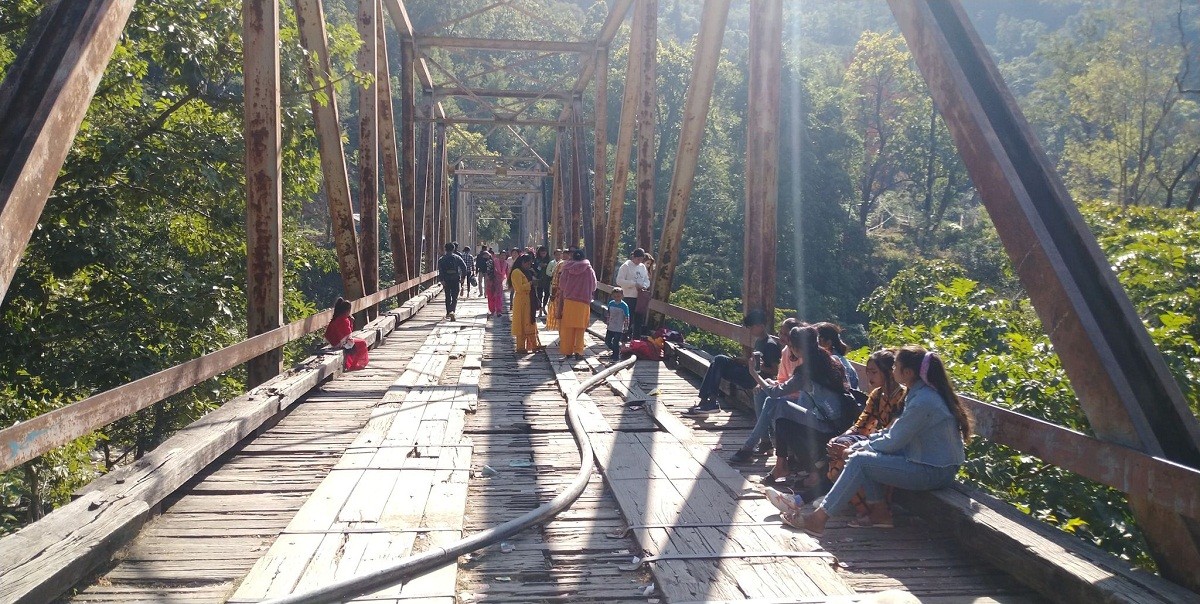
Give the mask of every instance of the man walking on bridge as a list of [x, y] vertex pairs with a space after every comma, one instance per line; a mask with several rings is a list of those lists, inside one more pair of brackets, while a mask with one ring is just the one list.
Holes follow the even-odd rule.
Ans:
[[437, 264], [439, 281], [443, 284], [443, 293], [445, 297], [446, 319], [454, 322], [457, 302], [459, 295], [462, 281], [468, 273], [465, 263], [461, 256], [455, 252], [455, 243], [445, 243], [444, 248], [446, 253], [439, 259]]

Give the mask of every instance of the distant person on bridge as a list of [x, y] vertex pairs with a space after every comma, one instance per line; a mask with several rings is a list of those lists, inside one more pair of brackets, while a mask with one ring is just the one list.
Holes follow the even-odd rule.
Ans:
[[591, 314], [590, 305], [598, 282], [595, 273], [582, 248], [572, 251], [571, 259], [565, 262], [561, 270], [559, 285], [563, 300], [559, 330], [560, 336], [560, 351], [566, 358], [582, 359], [584, 350], [584, 334], [590, 320]]
[[[697, 416], [720, 412], [721, 408], [717, 398], [722, 380], [727, 380], [740, 387], [748, 390], [757, 385], [750, 372], [752, 357], [734, 358], [727, 355], [719, 355], [714, 358], [706, 372], [699, 390], [700, 402], [686, 411], [685, 415]], [[765, 313], [760, 310], [752, 310], [743, 318], [743, 326], [749, 329], [754, 339], [753, 351], [761, 353], [762, 367], [758, 370], [764, 378], [772, 379], [776, 376], [782, 353], [782, 348], [778, 339], [767, 333], [767, 321]], [[628, 302], [628, 290], [626, 290], [626, 299]]]
[[489, 250], [480, 253], [477, 259], [477, 263], [482, 260], [480, 271], [480, 280], [485, 284], [484, 288], [488, 302], [489, 316], [499, 317], [504, 310], [503, 298], [505, 273], [502, 268], [503, 261], [498, 262], [493, 254]]
[[524, 355], [542, 349], [536, 323], [536, 294], [533, 289], [533, 280], [535, 276], [532, 268], [534, 259], [532, 255], [526, 254], [518, 258], [509, 277], [513, 293], [513, 302], [511, 308], [511, 329], [515, 339], [515, 351], [517, 355]]
[[325, 339], [331, 347], [342, 350], [344, 357], [344, 370], [349, 371], [362, 369], [367, 366], [369, 359], [367, 342], [362, 339], [350, 337], [354, 330], [351, 314], [352, 304], [348, 301], [340, 297], [334, 303], [334, 316], [324, 333]]
[[474, 259], [474, 273], [478, 283], [479, 295], [484, 297], [487, 286], [486, 280], [491, 273], [488, 263], [491, 261], [491, 255], [485, 247], [481, 247], [479, 252]]
[[[632, 309], [637, 309], [639, 296], [648, 291], [650, 286], [649, 274], [644, 264], [647, 255], [643, 248], [636, 248], [632, 253], [629, 259], [619, 267], [615, 280], [615, 285], [622, 288], [625, 302]], [[631, 323], [631, 329], [628, 339], [635, 339], [641, 337], [644, 324], [635, 311]]]
[[456, 306], [461, 289], [462, 280], [467, 276], [468, 270], [461, 256], [455, 252], [455, 243], [445, 243], [444, 248], [446, 253], [437, 261], [438, 277], [444, 288], [443, 295], [445, 296], [446, 320], [455, 321]]
[[465, 298], [470, 298], [472, 287], [475, 281], [474, 268], [474, 258], [469, 247], [464, 246], [459, 254], [462, 258], [467, 268], [467, 274], [462, 283], [462, 292], [461, 296]]
[[964, 404], [955, 393], [940, 356], [917, 346], [907, 346], [897, 351], [893, 371], [896, 382], [907, 387], [903, 410], [892, 425], [848, 447], [848, 457], [844, 468], [823, 502], [812, 514], [805, 515], [799, 512], [786, 512], [781, 515], [784, 522], [815, 537], [821, 537], [831, 514], [841, 511], [862, 488], [869, 514], [864, 518], [851, 521], [850, 526], [885, 528], [893, 527], [892, 513], [886, 500], [886, 486], [919, 491], [940, 489], [950, 485], [965, 459], [964, 443], [971, 435], [972, 419]]
[[541, 316], [546, 316], [546, 308], [550, 295], [550, 289], [553, 266], [557, 263], [557, 259], [551, 255], [547, 247], [543, 245], [537, 248], [533, 263], [535, 296], [537, 311]]
[[569, 258], [567, 250], [559, 249], [556, 252], [556, 260], [553, 264], [553, 269], [551, 274], [550, 289], [550, 297], [548, 303], [546, 325], [547, 329], [552, 329], [557, 330], [559, 326], [562, 312], [562, 298], [560, 286], [560, 278], [561, 270]]

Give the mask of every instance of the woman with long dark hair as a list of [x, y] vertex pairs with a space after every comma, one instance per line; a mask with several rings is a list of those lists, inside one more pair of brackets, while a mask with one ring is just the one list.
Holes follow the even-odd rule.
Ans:
[[890, 427], [873, 434], [867, 439], [851, 445], [845, 467], [822, 503], [812, 514], [804, 515], [796, 511], [782, 514], [784, 522], [817, 537], [822, 536], [828, 518], [847, 504], [860, 489], [864, 490], [868, 514], [850, 524], [856, 527], [890, 528], [893, 524], [892, 514], [886, 499], [886, 486], [912, 490], [933, 490], [950, 485], [965, 459], [964, 444], [972, 433], [972, 419], [962, 400], [956, 395], [942, 361], [937, 354], [916, 346], [906, 346], [896, 353], [893, 373], [896, 381], [907, 388], [903, 411]]
[[858, 374], [846, 357], [848, 347], [841, 338], [842, 328], [836, 324], [828, 322], [822, 322], [814, 325], [819, 335], [819, 345], [833, 356], [843, 367], [847, 380], [847, 387], [858, 389], [860, 381]]
[[352, 304], [339, 296], [333, 306], [334, 315], [324, 334], [324, 338], [330, 346], [343, 351], [345, 370], [350, 371], [366, 368], [369, 360], [367, 342], [361, 339], [350, 337], [354, 330], [351, 316]]
[[550, 296], [551, 276], [552, 264], [556, 259], [552, 257], [547, 247], [543, 245], [537, 248], [531, 269], [534, 284], [535, 302], [535, 311], [543, 316], [546, 316], [546, 306]]
[[[813, 326], [794, 327], [789, 333], [787, 345], [792, 354], [797, 357], [797, 363], [792, 375], [786, 382], [779, 383], [766, 380], [754, 372], [750, 372], [769, 399], [764, 408], [770, 405], [775, 416], [775, 446], [776, 462], [771, 474], [771, 482], [787, 478], [792, 460], [810, 474], [804, 486], [813, 487], [819, 483], [819, 475], [814, 471], [817, 463], [823, 460], [823, 448], [825, 443], [845, 428], [843, 397], [846, 393], [843, 367], [819, 346], [817, 330]], [[794, 401], [785, 397], [797, 393], [798, 399]]]
[[538, 335], [536, 320], [535, 292], [533, 290], [533, 255], [525, 254], [517, 258], [509, 277], [509, 282], [513, 292], [513, 299], [511, 309], [511, 329], [515, 339], [516, 354], [523, 355], [542, 348]]

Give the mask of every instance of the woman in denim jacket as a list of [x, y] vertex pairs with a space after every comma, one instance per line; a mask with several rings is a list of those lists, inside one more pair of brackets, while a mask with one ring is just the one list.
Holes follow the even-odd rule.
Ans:
[[866, 493], [868, 516], [851, 522], [851, 526], [885, 528], [893, 526], [892, 515], [885, 498], [885, 486], [913, 490], [934, 490], [950, 485], [965, 459], [964, 443], [971, 433], [972, 421], [968, 411], [951, 386], [942, 361], [936, 354], [913, 345], [898, 350], [894, 367], [895, 381], [907, 387], [904, 410], [891, 426], [852, 446], [844, 469], [821, 505], [809, 516], [794, 511], [783, 514], [784, 522], [815, 537], [822, 535], [829, 516], [847, 505], [860, 488]]

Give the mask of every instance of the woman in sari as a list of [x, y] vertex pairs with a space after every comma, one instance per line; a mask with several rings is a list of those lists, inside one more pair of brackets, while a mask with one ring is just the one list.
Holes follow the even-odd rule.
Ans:
[[367, 341], [350, 337], [354, 330], [351, 315], [351, 303], [339, 296], [334, 305], [334, 316], [324, 333], [324, 337], [331, 347], [342, 350], [344, 355], [344, 367], [346, 371], [351, 371], [365, 368], [369, 362]]
[[489, 312], [493, 316], [498, 317], [502, 316], [504, 309], [504, 284], [507, 273], [507, 265], [505, 259], [489, 254], [492, 266], [492, 272], [487, 278], [487, 285], [486, 290], [488, 302]]
[[533, 289], [532, 256], [524, 254], [517, 259], [509, 276], [509, 282], [513, 292], [513, 301], [511, 309], [511, 329], [515, 339], [516, 355], [523, 355], [542, 348], [538, 335], [536, 320], [537, 305], [535, 303], [536, 294]]
[[577, 249], [572, 252], [571, 260], [564, 263], [560, 278], [560, 289], [563, 300], [559, 331], [560, 335], [560, 352], [564, 357], [582, 359], [585, 346], [584, 333], [591, 319], [590, 306], [597, 283], [596, 276], [589, 261], [585, 257], [583, 250]]

